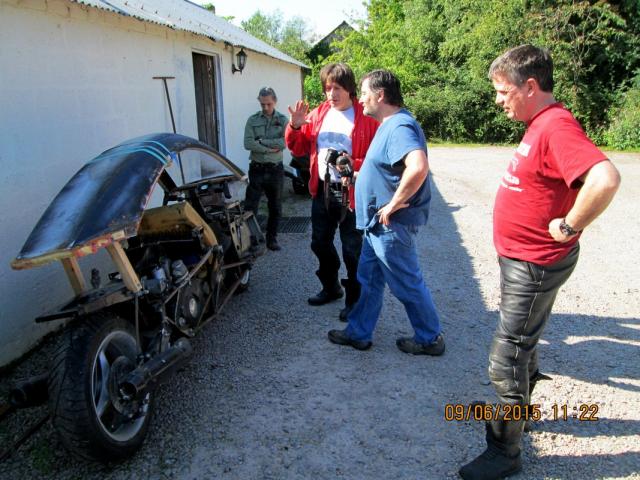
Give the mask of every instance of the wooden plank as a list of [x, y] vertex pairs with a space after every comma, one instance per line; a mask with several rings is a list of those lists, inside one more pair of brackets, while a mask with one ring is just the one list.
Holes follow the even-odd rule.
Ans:
[[141, 236], [167, 232], [174, 232], [182, 228], [189, 231], [195, 227], [201, 227], [203, 232], [204, 240], [208, 246], [215, 246], [218, 242], [216, 236], [211, 228], [189, 203], [178, 203], [168, 206], [158, 207], [144, 211], [138, 232]]
[[119, 242], [114, 242], [114, 243], [106, 247], [118, 269], [127, 288], [131, 291], [135, 293], [143, 289], [139, 279], [124, 250]]
[[25, 259], [14, 259], [11, 263], [11, 267], [15, 270], [22, 270], [36, 267], [55, 261], [61, 260], [65, 258], [73, 256], [73, 252], [69, 250], [59, 250], [33, 258]]
[[60, 260], [71, 285], [76, 295], [81, 295], [86, 289], [86, 282], [83, 275], [78, 262], [76, 258], [72, 257], [68, 257]]

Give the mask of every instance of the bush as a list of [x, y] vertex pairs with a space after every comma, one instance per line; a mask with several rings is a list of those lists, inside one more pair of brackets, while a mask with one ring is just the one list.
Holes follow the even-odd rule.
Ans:
[[636, 85], [625, 92], [622, 96], [620, 103], [610, 111], [609, 115], [610, 125], [604, 136], [608, 146], [619, 149], [636, 148], [640, 148], [640, 76], [636, 81]]

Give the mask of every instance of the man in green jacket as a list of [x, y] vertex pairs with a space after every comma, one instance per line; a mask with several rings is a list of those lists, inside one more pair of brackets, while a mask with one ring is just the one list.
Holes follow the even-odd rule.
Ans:
[[267, 198], [269, 214], [266, 231], [267, 248], [276, 251], [281, 249], [277, 241], [277, 234], [278, 224], [282, 214], [282, 195], [284, 172], [283, 165], [284, 133], [288, 120], [286, 116], [275, 110], [277, 99], [274, 89], [266, 86], [259, 91], [258, 99], [262, 110], [249, 117], [245, 126], [244, 147], [250, 151], [249, 184], [246, 191], [245, 204], [245, 210], [256, 212], [263, 190]]

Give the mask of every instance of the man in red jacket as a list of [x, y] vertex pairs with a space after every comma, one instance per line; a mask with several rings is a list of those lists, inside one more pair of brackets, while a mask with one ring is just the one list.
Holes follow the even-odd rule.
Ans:
[[294, 156], [310, 155], [310, 175], [309, 190], [313, 198], [311, 215], [312, 223], [312, 237], [311, 248], [318, 259], [319, 267], [316, 273], [322, 285], [321, 291], [307, 300], [310, 305], [322, 305], [341, 298], [344, 293], [338, 281], [340, 259], [333, 243], [335, 232], [339, 226], [343, 260], [347, 271], [347, 278], [341, 281], [346, 290], [345, 307], [340, 313], [340, 319], [346, 322], [346, 316], [360, 296], [360, 286], [357, 280], [357, 266], [362, 244], [362, 232], [356, 229], [354, 207], [354, 184], [348, 186], [348, 206], [342, 203], [342, 185], [347, 183], [337, 170], [332, 150], [345, 155], [350, 159], [355, 178], [377, 129], [378, 121], [364, 115], [362, 107], [356, 100], [356, 83], [354, 74], [347, 64], [328, 64], [319, 72], [326, 100], [309, 114], [309, 105], [299, 100], [293, 108], [289, 107], [290, 121], [285, 132], [286, 145]]

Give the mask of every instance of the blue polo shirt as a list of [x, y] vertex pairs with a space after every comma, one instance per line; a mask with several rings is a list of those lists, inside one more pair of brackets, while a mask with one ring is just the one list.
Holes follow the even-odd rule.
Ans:
[[[362, 166], [358, 174], [355, 186], [356, 210], [356, 227], [361, 230], [373, 227], [378, 220], [377, 211], [391, 200], [400, 183], [401, 177], [405, 169], [404, 159], [408, 153], [418, 149], [427, 152], [426, 140], [423, 132], [418, 123], [407, 110], [403, 109], [381, 123], [368, 150]], [[427, 223], [431, 196], [429, 175], [426, 180], [415, 194], [408, 200], [409, 206], [393, 213], [391, 217], [392, 221], [407, 225], [423, 225]]]

